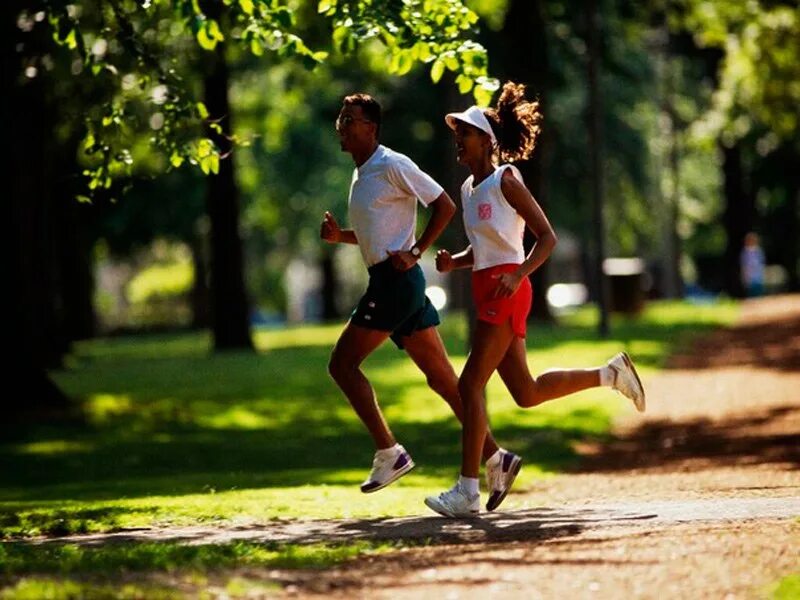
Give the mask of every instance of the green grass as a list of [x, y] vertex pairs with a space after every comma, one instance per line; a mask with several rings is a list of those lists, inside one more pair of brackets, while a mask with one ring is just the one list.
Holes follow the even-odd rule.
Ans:
[[[368, 469], [372, 452], [370, 438], [326, 372], [327, 358], [342, 326], [332, 325], [257, 332], [258, 353], [210, 354], [208, 334], [160, 335], [89, 341], [77, 345], [66, 370], [52, 373], [54, 380], [83, 406], [86, 424], [34, 427], [21, 431], [5, 431], [0, 449], [0, 537], [101, 531], [123, 527], [240, 521], [261, 522], [274, 518], [317, 518], [423, 514], [422, 496], [451, 482], [459, 465], [459, 426], [444, 403], [429, 390], [421, 374], [406, 356], [388, 343], [367, 360], [365, 369], [394, 432], [414, 455], [418, 468], [399, 485], [366, 497], [356, 489]], [[688, 334], [731, 321], [736, 311], [735, 305], [695, 306], [678, 303], [654, 304], [639, 320], [615, 320], [613, 340], [597, 340], [590, 310], [576, 314], [557, 327], [533, 327], [529, 334], [529, 360], [534, 373], [555, 366], [585, 366], [598, 364], [623, 347], [631, 353], [646, 378]], [[521, 488], [543, 473], [558, 472], [573, 461], [575, 441], [606, 436], [614, 415], [630, 406], [606, 390], [592, 390], [527, 411], [518, 410], [495, 375], [487, 388], [492, 426], [498, 440], [527, 458]], [[463, 319], [450, 316], [441, 330], [457, 371], [464, 365], [465, 327]]]
[[[327, 358], [341, 330], [340, 324], [256, 332], [257, 353], [210, 353], [209, 334], [154, 335], [89, 341], [76, 345], [64, 370], [51, 373], [54, 380], [81, 405], [84, 422], [0, 430], [0, 539], [23, 539], [30, 536], [109, 531], [122, 528], [208, 524], [231, 525], [265, 524], [274, 519], [395, 516], [426, 514], [423, 497], [450, 484], [458, 472], [460, 429], [444, 402], [435, 397], [407, 356], [388, 343], [367, 360], [365, 368], [395, 434], [414, 455], [418, 468], [400, 482], [378, 494], [362, 495], [357, 488], [369, 468], [373, 450], [369, 437], [326, 372]], [[174, 586], [147, 578], [110, 586], [92, 574], [178, 570], [180, 577], [201, 577], [210, 567], [228, 568], [237, 565], [314, 567], [330, 564], [375, 549], [362, 543], [308, 548], [238, 544], [188, 547], [175, 544], [123, 544], [88, 550], [73, 546], [44, 546], [8, 540], [0, 545], [1, 598], [52, 597], [131, 597], [167, 597]], [[614, 319], [612, 340], [596, 339], [593, 310], [585, 310], [566, 318], [557, 326], [533, 326], [528, 333], [529, 361], [534, 374], [555, 366], [595, 366], [623, 347], [634, 357], [645, 379], [661, 369], [667, 356], [694, 334], [731, 322], [739, 309], [733, 304], [698, 306], [681, 303], [657, 303], [638, 319]], [[500, 443], [524, 455], [527, 464], [516, 485], [519, 490], [574, 463], [576, 442], [606, 438], [615, 415], [632, 407], [607, 390], [592, 390], [527, 411], [518, 410], [496, 376], [487, 387], [492, 428]], [[441, 330], [457, 371], [463, 367], [466, 324], [457, 315], [448, 315]], [[224, 579], [216, 584], [243, 590], [242, 595], [258, 581]], [[513, 493], [506, 504], [514, 508]]]
[[297, 568], [317, 569], [341, 563], [361, 554], [385, 552], [393, 547], [388, 543], [376, 544], [358, 540], [347, 544], [299, 544], [255, 543], [238, 541], [233, 543], [188, 545], [175, 542], [151, 542], [117, 543], [99, 547], [55, 543], [34, 545], [21, 542], [9, 542], [0, 547], [0, 575], [40, 573], [58, 573], [62, 575], [102, 573], [124, 573], [134, 571], [163, 571], [224, 569], [244, 567]]
[[800, 597], [800, 573], [797, 573], [786, 576], [776, 583], [770, 590], [769, 597], [772, 600], [795, 600]]

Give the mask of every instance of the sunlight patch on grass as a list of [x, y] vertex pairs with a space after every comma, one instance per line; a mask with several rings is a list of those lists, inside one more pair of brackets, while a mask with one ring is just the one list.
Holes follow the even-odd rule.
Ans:
[[253, 430], [268, 427], [273, 425], [274, 421], [248, 408], [241, 406], [234, 406], [225, 411], [217, 413], [209, 417], [197, 419], [197, 423], [202, 426], [220, 429], [246, 429]]
[[188, 544], [172, 541], [134, 542], [98, 546], [54, 543], [34, 544], [23, 542], [11, 542], [0, 546], [0, 572], [6, 576], [30, 573], [57, 572], [61, 574], [122, 573], [133, 571], [150, 571], [173, 572], [182, 570], [198, 572], [238, 567], [258, 567], [319, 569], [342, 563], [365, 553], [373, 554], [388, 551], [394, 547], [388, 542], [354, 541], [343, 544], [291, 544], [236, 541], [217, 544]]
[[135, 408], [132, 398], [128, 395], [123, 394], [119, 395], [104, 393], [91, 395], [84, 404], [84, 411], [87, 418], [93, 425], [102, 425], [114, 418], [132, 412]]
[[332, 348], [343, 331], [345, 322], [339, 324], [294, 326], [281, 329], [267, 330], [257, 330], [252, 333], [255, 346], [261, 351], [298, 347], [322, 346]]
[[0, 600], [139, 600], [143, 598], [150, 600], [169, 600], [185, 598], [183, 593], [170, 587], [153, 584], [113, 583], [97, 583], [58, 578], [25, 577], [13, 584], [0, 589]]
[[94, 445], [86, 441], [64, 440], [48, 440], [21, 444], [16, 446], [15, 450], [16, 454], [39, 455], [58, 454], [67, 452], [72, 453], [86, 453], [94, 450]]

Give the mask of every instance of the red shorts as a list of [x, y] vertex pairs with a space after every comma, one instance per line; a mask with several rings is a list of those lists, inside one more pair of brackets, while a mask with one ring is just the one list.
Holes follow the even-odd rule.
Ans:
[[472, 284], [473, 296], [479, 320], [494, 324], [501, 324], [510, 319], [513, 331], [519, 337], [525, 338], [527, 318], [532, 302], [532, 288], [529, 278], [525, 277], [512, 297], [494, 297], [498, 282], [492, 276], [513, 271], [520, 265], [514, 264], [502, 264], [472, 272]]

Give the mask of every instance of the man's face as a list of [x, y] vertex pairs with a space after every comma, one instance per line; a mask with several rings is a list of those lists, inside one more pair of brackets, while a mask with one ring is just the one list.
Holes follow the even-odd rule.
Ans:
[[376, 129], [376, 124], [365, 118], [362, 107], [355, 105], [344, 105], [341, 110], [336, 122], [336, 129], [340, 139], [340, 143], [342, 151], [349, 152], [357, 151], [359, 149], [368, 147], [374, 142]]

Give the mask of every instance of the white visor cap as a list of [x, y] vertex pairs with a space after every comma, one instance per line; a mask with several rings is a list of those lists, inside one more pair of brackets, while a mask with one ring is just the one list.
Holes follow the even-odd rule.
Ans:
[[489, 135], [495, 145], [497, 142], [495, 135], [489, 122], [483, 111], [480, 107], [474, 105], [462, 112], [450, 113], [445, 116], [445, 120], [447, 124], [451, 129], [455, 130], [456, 126], [456, 121], [461, 121], [467, 123], [476, 127]]

